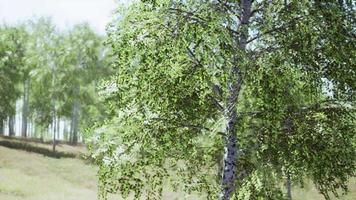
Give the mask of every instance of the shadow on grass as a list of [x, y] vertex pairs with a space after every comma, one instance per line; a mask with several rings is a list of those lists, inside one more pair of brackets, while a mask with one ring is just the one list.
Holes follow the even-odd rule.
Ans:
[[4, 140], [5, 141], [0, 141], [0, 146], [2, 146], [13, 149], [22, 150], [29, 152], [31, 152], [41, 154], [48, 157], [57, 158], [76, 158], [77, 156], [76, 154], [64, 152], [52, 151], [46, 148], [35, 146], [25, 143], [20, 143], [20, 142]]

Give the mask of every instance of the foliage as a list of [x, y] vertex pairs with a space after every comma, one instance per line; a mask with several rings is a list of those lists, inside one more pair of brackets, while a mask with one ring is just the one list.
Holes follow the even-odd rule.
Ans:
[[[353, 14], [353, 5], [334, 2], [306, 1], [174, 1], [159, 0], [135, 2], [119, 11], [121, 17], [110, 26], [108, 43], [112, 46], [116, 73], [106, 81], [102, 91], [110, 118], [103, 123], [96, 124], [91, 143], [92, 155], [100, 167], [101, 198], [105, 199], [106, 193], [121, 192], [125, 197], [133, 191], [137, 197], [147, 193], [150, 199], [161, 199], [162, 187], [166, 180], [176, 187], [182, 187], [189, 193], [196, 191], [207, 194], [208, 199], [217, 199], [221, 190], [222, 163], [227, 132], [224, 128], [229, 122], [228, 114], [232, 109], [236, 110], [238, 127], [236, 131], [238, 153], [236, 169], [238, 173], [234, 182], [235, 191], [233, 199], [281, 199], [285, 198], [278, 182], [290, 174], [294, 180], [304, 176], [310, 177], [327, 200], [330, 192], [337, 195], [337, 188], [347, 189], [347, 179], [355, 174], [355, 106], [353, 101], [355, 88], [354, 54], [355, 48]], [[241, 77], [241, 92], [236, 95], [232, 107], [227, 101], [236, 94], [231, 89], [234, 76]], [[241, 26], [241, 18], [246, 10], [241, 7], [252, 2], [250, 20]]]
[[22, 76], [22, 67], [24, 63], [25, 45], [24, 45], [27, 38], [27, 35], [23, 27], [18, 27], [2, 26], [0, 29], [0, 94], [0, 118], [1, 122], [7, 117], [15, 114], [15, 100], [19, 97], [20, 93], [18, 86], [20, 80]]

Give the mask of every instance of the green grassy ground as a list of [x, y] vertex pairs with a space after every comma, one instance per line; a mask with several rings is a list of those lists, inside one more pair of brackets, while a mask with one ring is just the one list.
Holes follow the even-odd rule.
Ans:
[[[58, 159], [47, 157], [39, 154], [18, 150], [11, 149], [0, 146], [0, 200], [96, 200], [97, 194], [97, 179], [96, 175], [97, 167], [79, 159], [64, 158]], [[184, 199], [181, 194], [174, 193], [166, 191], [163, 198], [167, 200]], [[118, 195], [109, 197], [110, 200], [119, 200], [121, 199]], [[187, 199], [196, 199], [188, 196]]]
[[[295, 187], [292, 189], [293, 193], [293, 200], [324, 200], [323, 196], [320, 194], [319, 193], [313, 185], [312, 183], [308, 182], [307, 181], [304, 187], [305, 188]], [[350, 180], [349, 189], [350, 190], [348, 194], [339, 198], [332, 197], [332, 199], [347, 200], [356, 200], [356, 180], [355, 178]]]
[[0, 199], [3, 200], [96, 200], [96, 181], [95, 172], [96, 170], [94, 166], [85, 164], [82, 160], [76, 159], [57, 159], [45, 157], [41, 155], [27, 152], [0, 147]]
[[[52, 144], [48, 143], [43, 143], [31, 141], [30, 139], [24, 140], [23, 138], [17, 137], [6, 137], [0, 136], [0, 142], [2, 141], [6, 141], [14, 143], [25, 143], [34, 147], [37, 147], [47, 149], [52, 151]], [[74, 154], [79, 155], [88, 153], [85, 146], [81, 144], [76, 146], [71, 146], [67, 144], [57, 144], [56, 147], [56, 151]]]
[[[97, 195], [97, 186], [96, 167], [79, 159], [64, 158], [60, 159], [51, 158], [38, 154], [25, 152], [25, 151], [11, 149], [0, 146], [0, 200], [95, 200]], [[322, 200], [322, 198], [311, 184], [307, 184], [304, 189], [296, 188], [293, 189], [293, 195], [295, 200]], [[197, 199], [196, 197], [188, 196], [184, 197], [182, 194], [169, 192], [164, 193], [163, 200]], [[356, 199], [356, 181], [354, 178], [350, 185], [350, 195], [340, 198], [343, 200], [352, 200]], [[122, 199], [118, 196], [113, 196], [109, 199], [114, 200]]]

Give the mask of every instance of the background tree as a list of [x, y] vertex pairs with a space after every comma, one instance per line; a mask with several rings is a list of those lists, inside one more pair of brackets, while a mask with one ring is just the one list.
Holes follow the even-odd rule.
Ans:
[[[58, 50], [56, 44], [56, 35], [54, 26], [49, 18], [40, 18], [30, 22], [30, 31], [32, 38], [32, 40], [29, 46], [33, 51], [29, 53], [29, 63], [36, 66], [30, 72], [34, 77], [32, 82], [30, 102], [30, 109], [34, 117], [37, 124], [43, 127], [41, 138], [43, 139], [45, 131], [51, 123], [54, 130], [53, 121], [55, 114], [55, 101], [57, 88], [54, 84], [57, 65], [55, 55], [59, 55], [55, 52]], [[35, 49], [30, 47], [36, 47]]]
[[4, 26], [0, 27], [1, 35], [0, 48], [1, 48], [0, 52], [1, 56], [0, 65], [0, 80], [1, 84], [0, 89], [0, 96], [1, 100], [0, 111], [0, 132], [3, 133], [4, 125], [3, 126], [4, 121], [8, 116], [9, 120], [9, 135], [14, 135], [14, 117], [16, 110], [16, 101], [20, 94], [20, 91], [18, 87], [19, 82], [21, 79], [21, 71], [24, 64], [25, 45], [26, 37], [26, 33], [23, 27], [16, 27]]
[[[65, 57], [66, 61], [65, 71], [66, 71], [61, 83], [64, 87], [65, 97], [67, 98], [65, 107], [68, 109], [70, 106], [70, 112], [68, 112], [71, 121], [70, 134], [70, 142], [73, 144], [77, 144], [78, 140], [79, 127], [80, 123], [80, 116], [87, 106], [93, 106], [96, 97], [94, 92], [96, 85], [95, 80], [99, 80], [105, 70], [105, 66], [100, 64], [102, 49], [101, 43], [102, 39], [93, 32], [87, 24], [82, 24], [74, 27], [69, 33], [66, 38], [67, 50]], [[85, 118], [90, 119], [91, 115], [86, 115]]]

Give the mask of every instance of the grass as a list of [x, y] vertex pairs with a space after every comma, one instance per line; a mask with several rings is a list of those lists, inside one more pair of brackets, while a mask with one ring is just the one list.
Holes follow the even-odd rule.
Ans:
[[[87, 163], [82, 159], [64, 158], [58, 159], [44, 156], [40, 154], [32, 153], [20, 150], [11, 149], [0, 146], [0, 200], [97, 200], [97, 179], [96, 175], [97, 167]], [[182, 199], [182, 194], [166, 191], [163, 195], [163, 199], [169, 200]], [[118, 195], [111, 195], [108, 200], [122, 200]], [[195, 200], [195, 198], [187, 196], [187, 199]]]
[[[294, 187], [292, 190], [293, 200], [324, 200], [324, 198], [316, 189], [311, 182], [306, 182], [303, 188], [298, 187]], [[354, 178], [350, 180], [349, 187], [349, 193], [346, 195], [340, 197], [339, 200], [355, 200], [356, 198], [356, 179]], [[338, 199], [334, 197], [333, 197], [330, 199]]]
[[22, 151], [9, 149], [4, 147], [0, 147], [0, 199], [3, 200], [95, 200], [97, 195], [96, 176], [95, 177], [96, 170], [95, 166], [86, 164], [82, 160], [65, 158], [66, 159], [58, 159], [46, 157], [41, 155]]
[[[11, 149], [0, 146], [0, 200], [96, 200], [97, 194], [97, 179], [96, 175], [97, 167], [87, 163], [81, 159], [65, 158], [57, 159], [44, 156], [40, 154], [32, 153], [20, 150]], [[293, 200], [323, 200], [323, 198], [316, 190], [311, 183], [307, 183], [304, 188], [297, 187], [293, 188]], [[164, 200], [179, 200], [188, 199], [195, 200], [199, 198], [192, 196], [184, 196], [183, 193], [174, 193], [166, 190], [163, 195]], [[342, 200], [352, 200], [356, 199], [356, 179], [352, 179], [350, 183], [350, 193], [346, 196], [339, 198]], [[84, 147], [61, 146], [60, 151], [69, 152], [85, 152]], [[122, 199], [118, 195], [114, 195], [109, 198], [111, 200], [118, 200]]]
[[[43, 143], [38, 140], [32, 139], [28, 139], [13, 137], [0, 136], [0, 145], [2, 141], [3, 142], [15, 144], [22, 144], [25, 146], [30, 146], [35, 148], [39, 148], [47, 150], [52, 151], [52, 146], [51, 142]], [[80, 144], [76, 146], [72, 146], [66, 143], [63, 143], [63, 142], [56, 145], [56, 151], [60, 153], [71, 154], [78, 156], [82, 155], [87, 153], [86, 147], [84, 145]]]

